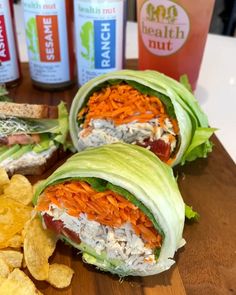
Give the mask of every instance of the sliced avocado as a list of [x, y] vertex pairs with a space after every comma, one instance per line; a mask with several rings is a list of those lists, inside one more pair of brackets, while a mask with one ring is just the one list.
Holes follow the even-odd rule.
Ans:
[[9, 157], [10, 157], [20, 149], [22, 147], [18, 144], [15, 145], [7, 149], [5, 152], [1, 153], [0, 158], [0, 162], [8, 158]]
[[47, 134], [40, 134], [40, 141], [39, 143], [34, 145], [33, 150], [34, 152], [38, 153], [42, 152], [46, 150], [51, 146], [53, 145], [53, 141], [50, 138], [49, 134], [45, 133]]
[[86, 253], [91, 256], [95, 257], [95, 259], [102, 260], [100, 261], [106, 262], [116, 267], [123, 263], [120, 260], [116, 259], [109, 259], [109, 261], [106, 254], [103, 250], [100, 255], [90, 246], [82, 242], [79, 244], [79, 248], [85, 253]]
[[89, 254], [85, 252], [83, 254], [83, 261], [96, 266], [98, 268], [104, 271], [108, 271], [112, 273], [117, 274], [121, 277], [123, 277], [132, 274], [132, 273], [125, 265], [121, 265], [121, 264], [117, 266], [113, 264], [112, 264], [110, 260], [102, 260]]
[[[88, 257], [92, 257], [96, 260], [101, 262], [105, 265], [109, 265], [114, 267], [118, 267], [119, 266], [123, 263], [121, 260], [115, 259], [108, 259], [106, 254], [103, 250], [100, 255], [90, 246], [82, 242], [79, 244], [74, 243], [74, 242], [67, 237], [63, 236], [60, 236], [60, 240], [61, 239], [66, 243], [82, 251], [83, 253], [83, 258], [85, 253], [86, 255], [87, 253]], [[92, 264], [94, 263], [90, 262], [88, 262]]]
[[5, 146], [1, 146], [0, 149], [0, 155], [6, 151], [6, 149], [7, 151], [9, 147]]
[[28, 144], [30, 145], [22, 145], [20, 149], [15, 152], [17, 153], [15, 153], [10, 157], [15, 160], [18, 159], [26, 153], [32, 151], [32, 145]]
[[85, 252], [83, 254], [83, 260], [90, 264], [92, 264], [97, 266], [101, 268], [102, 269], [107, 270], [105, 269], [109, 270], [109, 269], [111, 270], [114, 266], [106, 260], [102, 260]]

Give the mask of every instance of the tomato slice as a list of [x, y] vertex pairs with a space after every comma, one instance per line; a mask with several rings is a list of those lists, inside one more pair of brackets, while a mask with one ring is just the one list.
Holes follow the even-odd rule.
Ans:
[[150, 147], [150, 150], [160, 158], [163, 162], [167, 162], [169, 160], [171, 152], [171, 148], [170, 144], [160, 139], [156, 140], [145, 139], [143, 143], [138, 143], [138, 145], [145, 147], [145, 148]]
[[63, 222], [60, 220], [53, 220], [53, 217], [47, 214], [44, 214], [43, 217], [46, 227], [54, 232], [59, 235], [61, 234], [67, 237], [74, 242], [79, 244], [81, 242], [78, 234], [65, 227], [64, 226]]

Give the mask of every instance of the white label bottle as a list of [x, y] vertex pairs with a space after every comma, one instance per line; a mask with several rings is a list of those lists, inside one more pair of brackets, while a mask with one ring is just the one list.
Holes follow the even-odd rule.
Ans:
[[26, 36], [31, 77], [34, 85], [37, 87], [49, 90], [63, 89], [73, 84], [75, 76], [75, 65], [73, 45], [73, 1], [69, 0], [23, 0]]
[[111, 71], [118, 70], [123, 68], [124, 58], [125, 28], [126, 0], [111, 0], [107, 1], [101, 0], [74, 0], [75, 37], [76, 39], [76, 54], [78, 78], [79, 85], [82, 85], [91, 79], [97, 76]]

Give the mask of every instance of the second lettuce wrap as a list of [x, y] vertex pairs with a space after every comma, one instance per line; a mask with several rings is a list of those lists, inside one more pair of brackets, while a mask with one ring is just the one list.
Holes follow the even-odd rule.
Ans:
[[76, 154], [69, 159], [48, 178], [40, 184], [36, 192], [34, 201], [46, 227], [54, 231], [64, 240], [81, 251], [85, 262], [92, 264], [103, 270], [117, 274], [121, 276], [132, 275], [146, 276], [162, 272], [170, 267], [174, 262], [173, 257], [178, 248], [184, 245], [182, 237], [184, 222], [185, 207], [171, 168], [162, 162], [152, 152], [137, 146], [118, 143], [95, 148], [91, 148]]
[[199, 157], [206, 157], [208, 153], [212, 150], [212, 145], [209, 140], [214, 130], [208, 126], [208, 120], [192, 93], [182, 84], [156, 71], [145, 71], [123, 70], [96, 77], [80, 88], [73, 101], [70, 113], [70, 131], [74, 146], [80, 151], [89, 147], [93, 147], [116, 142], [125, 142], [139, 145], [151, 150], [162, 160], [172, 166], [194, 160]]

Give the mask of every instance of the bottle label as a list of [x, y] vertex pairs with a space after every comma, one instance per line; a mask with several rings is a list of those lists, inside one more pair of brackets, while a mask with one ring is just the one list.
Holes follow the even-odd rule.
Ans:
[[94, 3], [88, 1], [78, 0], [74, 0], [76, 44], [76, 51], [79, 79], [79, 84], [81, 85], [85, 83], [89, 80], [99, 75], [122, 68], [123, 64], [123, 53], [124, 13], [124, 0], [112, 1], [106, 1], [100, 2], [94, 1]]
[[189, 33], [190, 27], [190, 21], [188, 15], [184, 9], [179, 5], [173, 1], [165, 0], [149, 0], [144, 2], [140, 10], [139, 19], [139, 30], [141, 34], [143, 42], [148, 51], [155, 55], [160, 56], [167, 56], [173, 54], [179, 50], [185, 43], [187, 39]]
[[10, 10], [9, 1], [0, 1], [0, 83], [4, 83], [9, 82], [16, 80], [20, 77], [16, 45], [13, 28], [12, 18]]
[[62, 83], [70, 80], [70, 69], [68, 49], [68, 43], [67, 30], [65, 1], [45, 0], [24, 0], [24, 12], [26, 35], [31, 75], [32, 79], [41, 83], [53, 84], [56, 83]]

